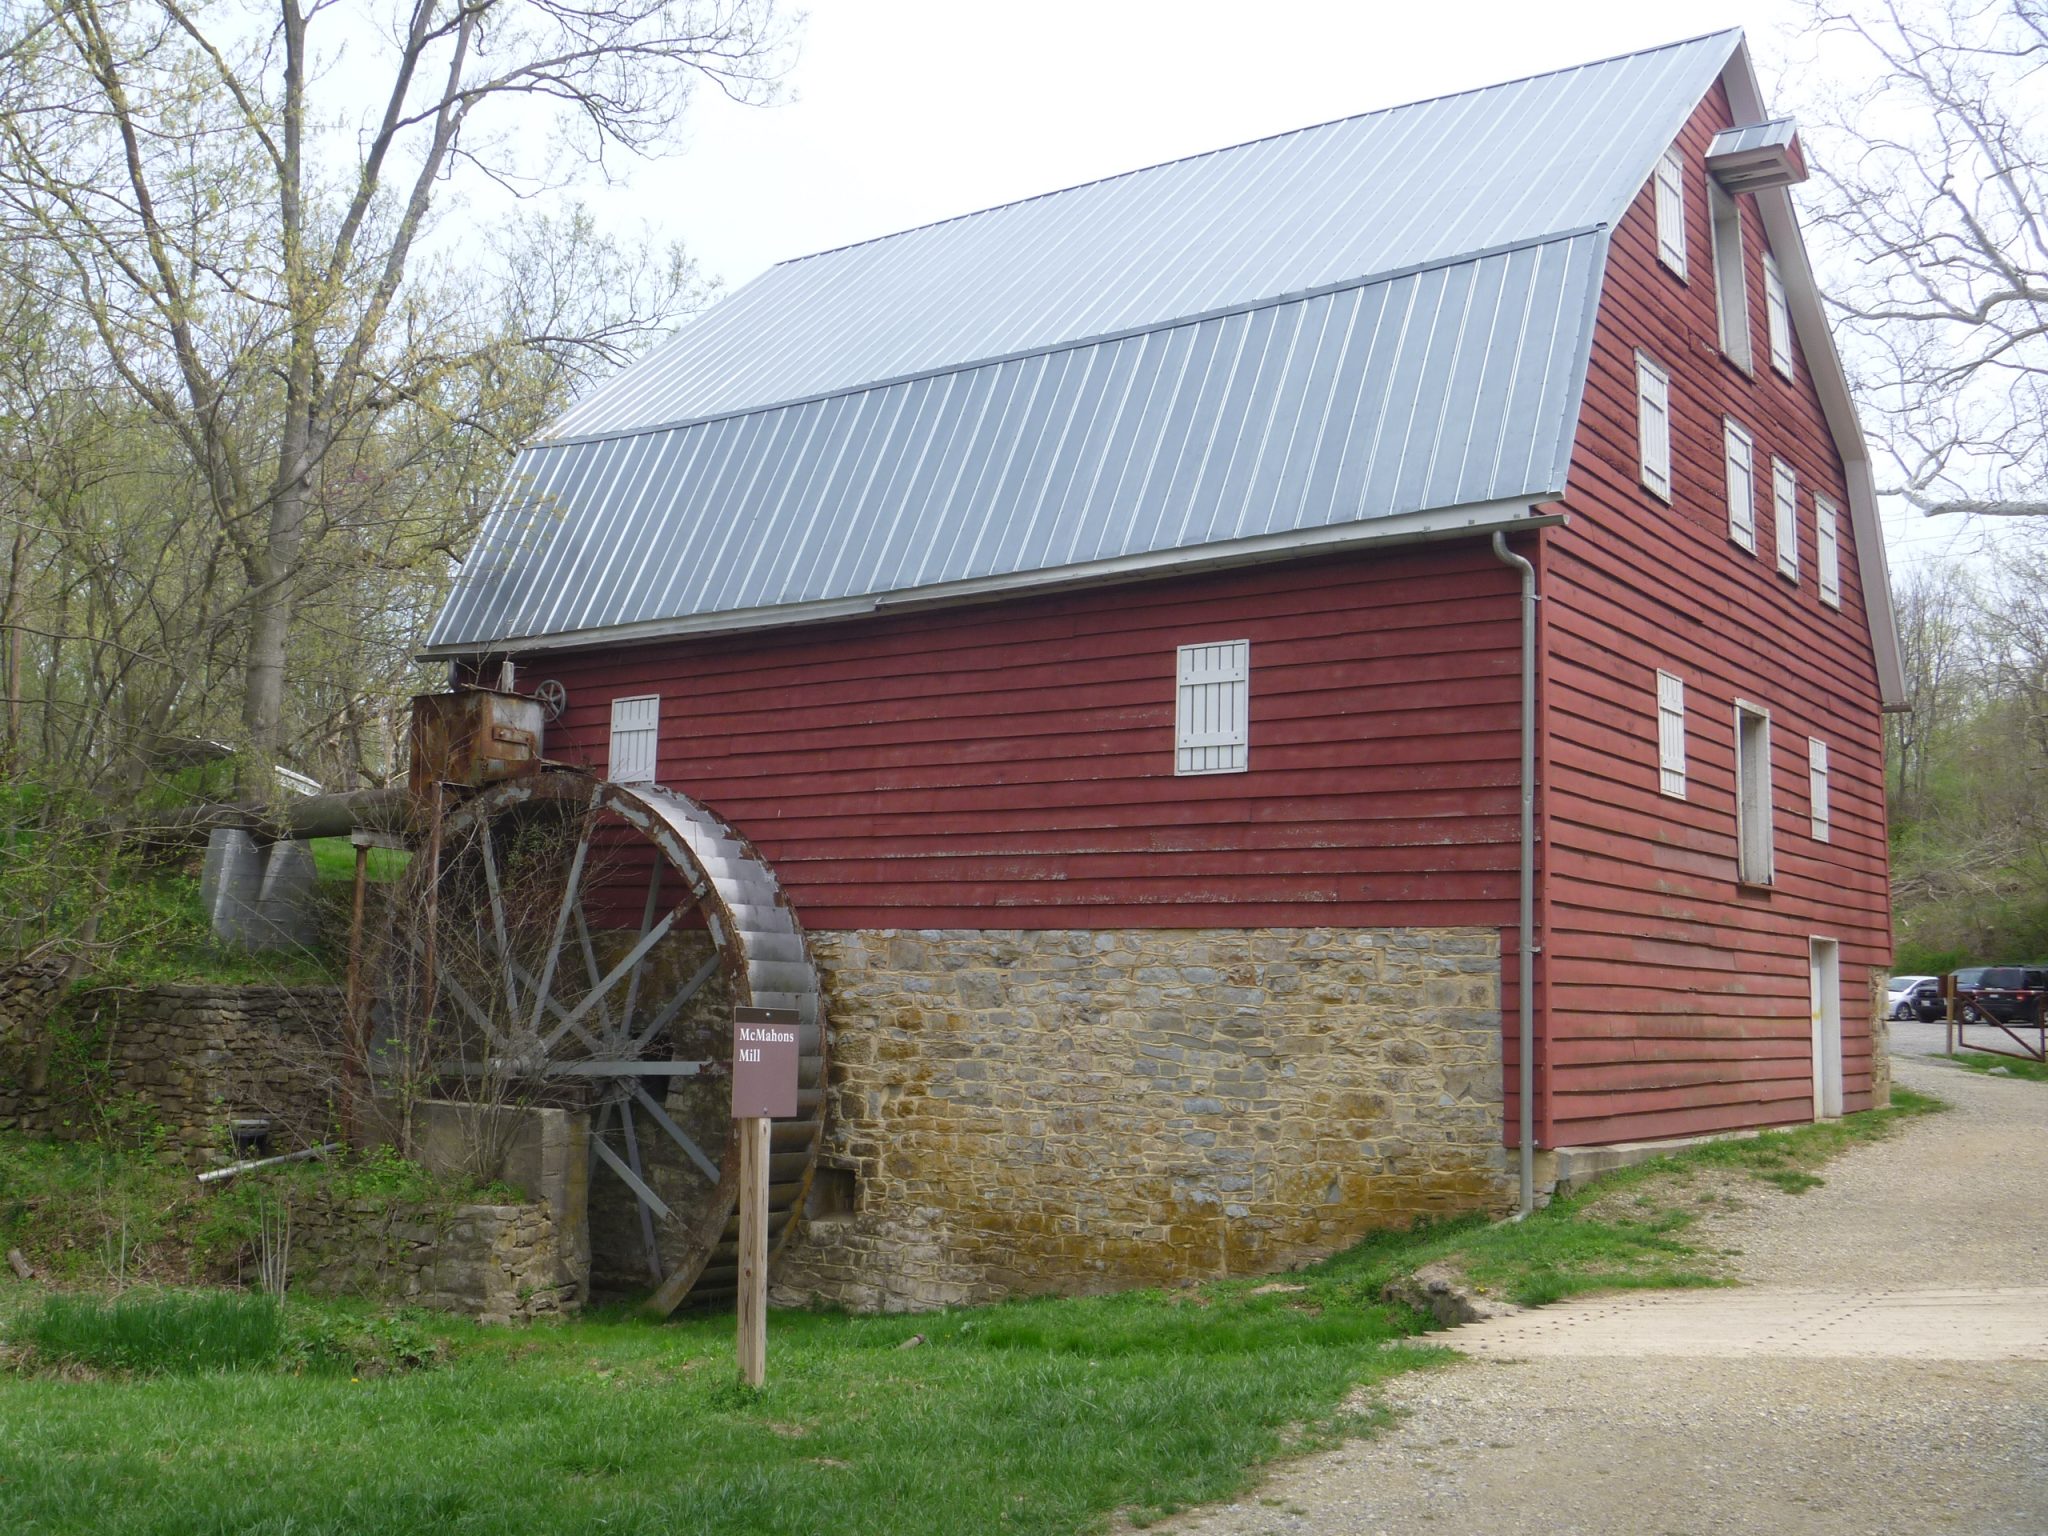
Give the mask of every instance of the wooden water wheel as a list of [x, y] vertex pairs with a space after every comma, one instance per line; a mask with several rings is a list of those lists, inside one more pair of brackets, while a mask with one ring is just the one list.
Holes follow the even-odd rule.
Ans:
[[[476, 1104], [555, 1104], [588, 1109], [593, 1269], [644, 1276], [654, 1310], [728, 1298], [736, 1291], [738, 1143], [729, 1113], [730, 1005], [794, 1009], [800, 1017], [799, 1116], [771, 1128], [770, 1265], [789, 1236], [808, 1192], [823, 1131], [825, 1048], [820, 980], [800, 926], [772, 870], [746, 838], [689, 796], [653, 786], [604, 783], [579, 773], [550, 770], [507, 781], [458, 804], [415, 856], [395, 909], [379, 1066]], [[599, 1213], [622, 1206], [631, 1216], [606, 1235]]]

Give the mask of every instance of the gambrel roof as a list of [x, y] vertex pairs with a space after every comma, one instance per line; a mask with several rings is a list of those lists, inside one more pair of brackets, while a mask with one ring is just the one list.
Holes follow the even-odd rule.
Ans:
[[1741, 52], [1741, 33], [1729, 31], [1592, 64], [1341, 120], [1106, 179], [774, 266], [579, 403], [522, 454], [427, 641], [430, 655], [630, 639], [863, 613], [889, 605], [1272, 557], [1308, 549], [1513, 524], [1564, 491], [1610, 232], [1703, 94]]

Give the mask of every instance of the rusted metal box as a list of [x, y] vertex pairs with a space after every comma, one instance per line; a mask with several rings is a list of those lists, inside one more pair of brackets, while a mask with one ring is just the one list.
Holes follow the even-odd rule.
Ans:
[[535, 698], [485, 689], [465, 689], [454, 692], [416, 696], [412, 701], [409, 787], [414, 798], [426, 798], [435, 782], [474, 790], [536, 768], [541, 758], [544, 724], [543, 707]]

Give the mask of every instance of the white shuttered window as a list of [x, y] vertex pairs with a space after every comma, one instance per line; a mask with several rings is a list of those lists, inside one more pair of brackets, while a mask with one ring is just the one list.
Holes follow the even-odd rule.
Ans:
[[1660, 670], [1657, 674], [1657, 687], [1660, 793], [1682, 800], [1686, 797], [1686, 754], [1684, 686], [1681, 678]]
[[1825, 842], [1830, 841], [1829, 771], [1827, 743], [1819, 738], [1809, 738], [1808, 746], [1812, 836], [1816, 840]]
[[1715, 184], [1709, 183], [1709, 199], [1720, 345], [1724, 354], [1746, 373], [1753, 370], [1751, 329], [1743, 235], [1739, 205]]
[[1677, 148], [1673, 146], [1660, 160], [1656, 173], [1656, 217], [1660, 260], [1682, 278], [1686, 275], [1686, 250], [1683, 182], [1683, 163]]
[[1670, 398], [1668, 374], [1645, 354], [1637, 353], [1640, 472], [1643, 485], [1668, 502], [1671, 498], [1670, 425]]
[[1769, 352], [1772, 367], [1788, 379], [1794, 375], [1790, 321], [1785, 288], [1775, 257], [1767, 250], [1763, 256], [1763, 266]]
[[1724, 420], [1724, 454], [1726, 473], [1730, 539], [1752, 553], [1756, 550], [1754, 453], [1752, 439], [1747, 430], [1732, 420]]
[[1823, 498], [1816, 498], [1815, 504], [1817, 576], [1821, 601], [1839, 609], [1841, 601], [1838, 514], [1834, 504]]
[[1181, 775], [1247, 771], [1248, 763], [1249, 640], [1184, 645], [1178, 649], [1175, 773]]
[[1735, 753], [1737, 804], [1738, 880], [1748, 884], [1771, 884], [1774, 877], [1774, 820], [1768, 711], [1737, 701], [1735, 716]]
[[624, 784], [653, 783], [656, 775], [656, 754], [659, 720], [659, 696], [650, 695], [614, 699], [612, 706], [608, 777], [612, 782]]
[[1773, 492], [1778, 572], [1797, 581], [1799, 566], [1797, 516], [1797, 485], [1794, 470], [1783, 461], [1773, 459]]

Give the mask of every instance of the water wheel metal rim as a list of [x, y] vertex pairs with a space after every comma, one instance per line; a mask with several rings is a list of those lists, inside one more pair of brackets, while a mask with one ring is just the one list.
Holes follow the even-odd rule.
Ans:
[[[726, 1271], [736, 1259], [738, 1126], [730, 1120], [717, 1164], [676, 1125], [646, 1083], [705, 1074], [715, 1062], [634, 1060], [716, 970], [724, 973], [733, 1004], [793, 1010], [799, 1018], [798, 1115], [771, 1127], [771, 1153], [779, 1175], [770, 1190], [770, 1271], [790, 1239], [809, 1193], [823, 1139], [827, 1058], [824, 989], [804, 931], [774, 871], [749, 838], [704, 804], [681, 792], [651, 784], [620, 785], [574, 771], [549, 770], [505, 782], [465, 800], [444, 819], [443, 842], [452, 841], [530, 806], [550, 803], [596, 815], [609, 814], [644, 838], [685, 880], [689, 895], [658, 916], [659, 864], [651, 880], [639, 937], [629, 952], [600, 977], [579, 887], [591, 834], [580, 837], [556, 921], [555, 938], [538, 978], [516, 964], [506, 943], [492, 836], [479, 838], [512, 1019], [527, 1011], [530, 1035], [541, 1044], [540, 1058], [497, 1061], [472, 1068], [550, 1078], [607, 1077], [630, 1083], [627, 1091], [608, 1100], [589, 1128], [593, 1155], [634, 1192], [655, 1288], [644, 1306], [664, 1316], [692, 1296], [707, 1268], [719, 1278], [704, 1288], [710, 1300], [734, 1289]], [[611, 1003], [623, 981], [622, 1019], [633, 1019], [642, 977], [639, 962], [691, 906], [701, 910], [714, 953], [617, 1057], [559, 1058], [550, 1054], [568, 1039], [602, 1052], [604, 1040], [586, 1028], [585, 1019], [601, 1018], [609, 1036]], [[635, 1110], [666, 1133], [714, 1186], [692, 1213], [673, 1212], [640, 1175]], [[580, 1002], [565, 1009], [552, 996], [556, 968], [572, 962], [587, 970], [590, 986]], [[670, 1217], [683, 1242], [675, 1261], [662, 1271], [651, 1232], [656, 1210]], [[497, 1045], [512, 1047], [487, 1022], [489, 1015], [448, 976], [457, 1003]], [[625, 1127], [624, 1156], [605, 1139], [615, 1118]]]

